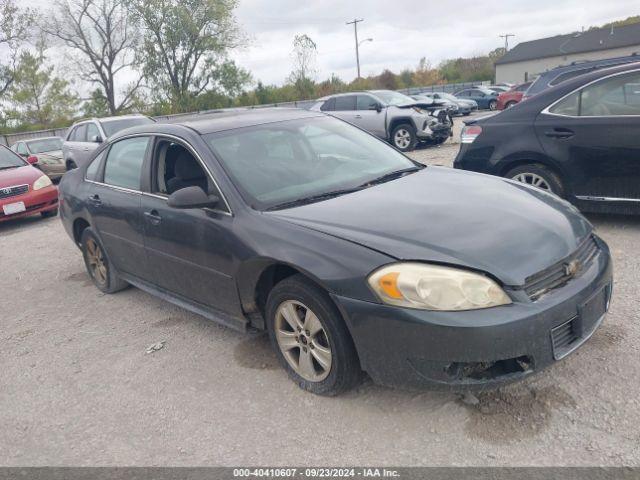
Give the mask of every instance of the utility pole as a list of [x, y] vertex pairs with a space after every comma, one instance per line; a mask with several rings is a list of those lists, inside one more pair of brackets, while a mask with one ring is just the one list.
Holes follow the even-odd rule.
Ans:
[[505, 53], [508, 52], [508, 41], [509, 37], [515, 37], [515, 34], [505, 34], [503, 35], [499, 35], [500, 38], [504, 38], [505, 40]]
[[346, 25], [354, 24], [355, 43], [356, 49], [357, 72], [357, 78], [359, 79], [361, 75], [360, 74], [359, 50], [359, 46], [357, 28], [357, 24], [363, 21], [363, 19], [357, 19], [357, 18], [350, 22], [346, 22]]

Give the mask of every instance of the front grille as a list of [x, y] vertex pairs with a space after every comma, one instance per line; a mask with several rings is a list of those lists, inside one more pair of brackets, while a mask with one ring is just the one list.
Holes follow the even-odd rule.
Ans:
[[578, 276], [587, 268], [598, 253], [598, 246], [593, 236], [589, 236], [589, 238], [582, 243], [575, 252], [565, 259], [538, 273], [530, 276], [525, 281], [524, 290], [532, 300], [536, 300], [546, 293], [564, 285], [573, 278]]
[[29, 191], [29, 187], [26, 183], [25, 185], [21, 185], [8, 187], [4, 187], [0, 188], [0, 199], [8, 198], [20, 195], [25, 193]]
[[580, 336], [575, 327], [575, 322], [576, 318], [575, 318], [561, 325], [556, 327], [551, 330], [552, 344], [556, 358], [560, 358], [564, 352], [568, 351], [570, 347]]

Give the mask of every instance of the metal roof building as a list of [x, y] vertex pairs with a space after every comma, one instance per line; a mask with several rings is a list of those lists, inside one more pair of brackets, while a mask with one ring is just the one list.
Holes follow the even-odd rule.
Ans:
[[496, 82], [520, 83], [533, 78], [538, 74], [555, 67], [577, 61], [592, 60], [624, 56], [637, 52], [640, 54], [640, 23], [630, 25], [597, 29], [540, 39], [521, 43], [517, 45], [496, 62]]

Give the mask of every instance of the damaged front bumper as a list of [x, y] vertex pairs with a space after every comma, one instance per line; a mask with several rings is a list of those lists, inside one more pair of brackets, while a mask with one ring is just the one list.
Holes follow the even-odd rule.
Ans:
[[522, 291], [514, 291], [512, 304], [488, 309], [458, 312], [439, 312], [407, 309], [334, 296], [335, 301], [341, 310], [354, 340], [362, 366], [376, 383], [392, 386], [454, 389], [482, 388], [521, 379], [543, 369], [572, 352], [586, 341], [599, 326], [609, 305], [612, 289], [612, 263], [608, 248], [602, 243], [598, 256], [582, 274], [556, 290], [552, 291], [535, 301], [524, 298]]

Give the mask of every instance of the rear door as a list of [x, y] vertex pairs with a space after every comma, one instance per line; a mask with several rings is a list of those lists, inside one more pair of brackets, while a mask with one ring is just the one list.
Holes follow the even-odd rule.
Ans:
[[66, 164], [73, 163], [75, 167], [79, 166], [83, 156], [82, 153], [83, 143], [86, 136], [86, 123], [81, 123], [83, 124], [76, 125], [69, 134], [67, 139], [63, 145], [63, 156]]
[[101, 167], [101, 171], [92, 182], [86, 202], [91, 215], [93, 225], [103, 243], [109, 257], [117, 270], [147, 280], [151, 279], [146, 258], [143, 237], [143, 226], [141, 210], [141, 179], [142, 169], [150, 140], [149, 136], [137, 136], [120, 140], [111, 145]]
[[567, 96], [543, 111], [536, 120], [536, 131], [545, 151], [549, 156], [562, 164], [571, 193], [580, 199], [592, 201], [626, 201], [640, 202], [640, 111], [640, 72], [636, 71], [603, 78]]

